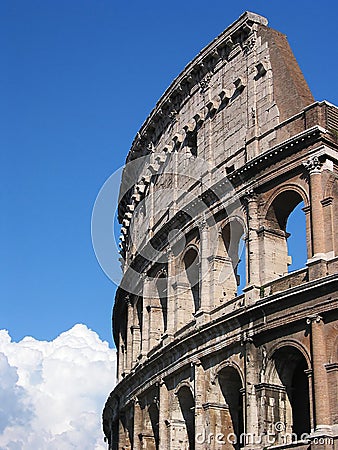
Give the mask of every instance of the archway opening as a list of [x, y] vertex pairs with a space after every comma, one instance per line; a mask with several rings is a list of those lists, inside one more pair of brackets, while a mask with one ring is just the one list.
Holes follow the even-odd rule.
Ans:
[[233, 433], [236, 437], [233, 445], [236, 450], [244, 445], [243, 439], [244, 433], [243, 403], [242, 386], [242, 382], [238, 372], [235, 368], [229, 366], [221, 370], [218, 375], [218, 380], [220, 388], [226, 404], [228, 407], [230, 423], [228, 429], [232, 429], [231, 433]]
[[200, 287], [199, 264], [199, 256], [197, 250], [194, 248], [189, 248], [186, 252], [183, 259], [185, 269], [190, 286], [194, 304], [194, 309], [196, 313], [200, 308]]
[[188, 438], [189, 446], [189, 450], [195, 450], [195, 404], [193, 396], [188, 386], [182, 386], [179, 390], [177, 394], [181, 411], [185, 424]]
[[304, 267], [307, 257], [306, 232], [306, 224], [305, 215], [303, 211], [304, 205], [302, 196], [295, 190], [290, 189], [280, 193], [274, 200], [270, 206], [266, 216], [266, 223], [264, 227], [264, 232], [260, 234], [264, 237], [265, 258], [264, 271], [267, 281], [276, 277], [285, 275], [289, 272]]
[[222, 230], [222, 238], [228, 258], [230, 259], [234, 278], [235, 280], [235, 290], [238, 296], [242, 291], [246, 284], [246, 258], [245, 239], [244, 229], [241, 223], [235, 219], [226, 224]]
[[154, 438], [155, 448], [157, 450], [159, 449], [159, 411], [158, 407], [156, 403], [152, 403], [148, 408], [148, 412], [151, 424], [152, 432]]
[[124, 376], [127, 368], [127, 344], [128, 346], [127, 337], [127, 329], [128, 331], [127, 324], [127, 308], [126, 304], [124, 304], [122, 312], [119, 318], [120, 322], [119, 323], [120, 328], [119, 331], [119, 352], [117, 353], [118, 357], [119, 377]]
[[306, 220], [304, 212], [304, 203], [302, 200], [293, 210], [290, 214], [287, 221], [286, 230], [289, 235], [287, 241], [288, 249], [288, 253], [291, 258], [291, 263], [288, 267], [288, 271], [291, 272], [302, 268], [306, 266], [307, 256], [306, 228]]
[[114, 450], [118, 450], [119, 444], [119, 421], [120, 420], [116, 419], [112, 422], [111, 435], [110, 441], [111, 443], [111, 449]]
[[290, 424], [293, 434], [294, 432], [299, 439], [303, 433], [310, 433], [311, 428], [310, 417], [310, 402], [308, 377], [306, 373], [308, 366], [304, 355], [296, 348], [292, 346], [286, 346], [274, 352], [273, 359], [276, 378], [274, 382], [283, 386], [285, 390], [287, 398], [286, 411], [286, 419], [292, 422]]
[[162, 326], [163, 332], [166, 332], [167, 328], [167, 312], [168, 308], [167, 289], [167, 279], [165, 275], [161, 274], [158, 278], [156, 282], [156, 286], [158, 294], [160, 301], [162, 315], [163, 327]]
[[[139, 354], [140, 354], [142, 349], [143, 335], [143, 298], [144, 297], [140, 296], [137, 298], [136, 307], [136, 313], [137, 323], [139, 335], [139, 345], [135, 344], [135, 353], [137, 358]], [[135, 332], [137, 330], [134, 330], [134, 334]]]

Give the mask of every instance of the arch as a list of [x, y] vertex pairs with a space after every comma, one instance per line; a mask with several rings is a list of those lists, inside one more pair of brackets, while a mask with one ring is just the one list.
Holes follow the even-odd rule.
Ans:
[[135, 304], [136, 308], [136, 312], [137, 324], [140, 328], [141, 335], [142, 334], [143, 316], [143, 298], [142, 296], [138, 296], [136, 299]]
[[206, 419], [208, 423], [208, 432], [215, 436], [222, 434], [226, 443], [226, 448], [233, 448], [237, 449], [244, 444], [244, 398], [243, 383], [244, 377], [238, 363], [231, 358], [220, 363], [211, 370], [211, 377], [208, 389], [208, 405], [206, 411]]
[[154, 402], [149, 405], [148, 410], [149, 417], [153, 436], [155, 445], [155, 449], [158, 450], [159, 448], [159, 440], [160, 442], [159, 435], [159, 409], [157, 403]]
[[277, 419], [285, 423], [285, 431], [294, 433], [299, 438], [305, 433], [311, 432], [309, 380], [306, 371], [310, 368], [307, 353], [302, 346], [294, 341], [281, 343], [275, 347], [273, 352], [270, 352], [270, 356], [267, 371], [267, 380], [270, 386], [274, 386], [279, 387], [279, 393], [275, 395], [275, 402], [278, 406], [281, 415], [284, 409], [284, 416]]
[[267, 360], [271, 362], [272, 355], [278, 350], [284, 347], [295, 347], [298, 351], [302, 353], [303, 357], [304, 357], [309, 368], [311, 367], [311, 360], [309, 352], [307, 350], [298, 340], [294, 339], [283, 339], [283, 340], [276, 343], [272, 346], [267, 355]]
[[186, 435], [189, 446], [189, 450], [195, 450], [195, 403], [193, 395], [190, 386], [182, 383], [176, 393], [177, 398], [183, 420], [185, 425]]
[[185, 250], [182, 256], [182, 260], [187, 280], [189, 284], [194, 307], [195, 314], [200, 308], [200, 272], [199, 251], [195, 245], [189, 245]]
[[[292, 253], [295, 257], [296, 264], [292, 268], [292, 270], [298, 269], [304, 267], [309, 253], [307, 242], [310, 243], [310, 239], [306, 239], [310, 229], [309, 218], [306, 218], [303, 212], [296, 210], [297, 206], [303, 202], [306, 207], [308, 204], [308, 199], [306, 194], [299, 186], [292, 184], [288, 184], [276, 189], [268, 201], [263, 211], [263, 226], [259, 232], [259, 238], [264, 249], [264, 257], [262, 263], [262, 269], [263, 283], [268, 282], [280, 276], [286, 275], [289, 271], [292, 264]], [[292, 213], [297, 211], [297, 225], [294, 221], [288, 222]], [[296, 240], [293, 238], [288, 242], [289, 236], [298, 236]]]
[[174, 391], [174, 395], [177, 396], [179, 391], [182, 387], [187, 387], [191, 392], [192, 394], [192, 389], [191, 385], [188, 380], [183, 380], [177, 385]]
[[265, 217], [269, 209], [276, 198], [281, 194], [286, 191], [294, 191], [298, 193], [304, 202], [305, 206], [309, 206], [310, 205], [308, 193], [302, 187], [297, 184], [293, 183], [288, 183], [277, 187], [271, 194], [265, 204], [262, 210], [262, 215]]
[[225, 417], [226, 422], [228, 422], [228, 429], [237, 437], [233, 445], [235, 449], [237, 449], [244, 445], [242, 437], [244, 434], [244, 418], [243, 395], [243, 384], [239, 372], [235, 366], [231, 364], [222, 367], [219, 371], [217, 375], [218, 384], [226, 406], [227, 406], [227, 417]]
[[274, 225], [281, 230], [286, 231], [286, 227], [287, 219], [296, 206], [301, 202], [305, 200], [299, 191], [300, 190], [292, 189], [282, 189], [278, 194], [274, 196], [269, 206], [266, 211], [265, 219], [269, 221], [270, 225]]
[[127, 349], [128, 343], [127, 341], [128, 337], [127, 314], [127, 304], [128, 303], [124, 302], [119, 317], [120, 322], [119, 323], [118, 342], [118, 346], [119, 350], [117, 354], [118, 356], [118, 377], [124, 376], [127, 368]]
[[239, 294], [239, 286], [244, 287], [246, 280], [246, 246], [243, 239], [246, 235], [246, 225], [242, 218], [236, 215], [226, 219], [219, 228], [219, 237], [218, 250], [219, 258], [224, 260], [219, 262], [222, 264], [221, 270], [219, 276], [219, 280], [223, 287], [223, 292], [231, 298]]
[[160, 303], [162, 315], [162, 333], [165, 333], [167, 329], [167, 325], [168, 319], [167, 315], [168, 311], [168, 293], [167, 291], [168, 287], [167, 272], [164, 270], [159, 273], [155, 279], [155, 284]]
[[133, 356], [132, 359], [134, 364], [136, 363], [140, 354], [142, 350], [143, 336], [144, 332], [143, 331], [143, 296], [136, 296], [134, 306], [134, 324], [132, 334], [133, 334], [132, 345], [132, 352]]
[[214, 378], [217, 378], [219, 372], [228, 367], [230, 367], [237, 371], [239, 376], [241, 380], [242, 385], [244, 385], [244, 376], [240, 367], [236, 362], [231, 360], [226, 360], [228, 361], [224, 361], [217, 365], [217, 366], [215, 369], [215, 374]]

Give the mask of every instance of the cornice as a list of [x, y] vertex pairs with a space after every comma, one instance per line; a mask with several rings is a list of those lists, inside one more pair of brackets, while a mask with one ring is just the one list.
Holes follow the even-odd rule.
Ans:
[[152, 145], [152, 136], [159, 123], [166, 117], [169, 122], [174, 120], [178, 112], [180, 103], [189, 95], [193, 87], [198, 84], [203, 91], [207, 86], [211, 75], [218, 61], [222, 59], [233, 59], [237, 46], [241, 50], [248, 51], [253, 44], [248, 38], [252, 36], [255, 26], [260, 25], [267, 26], [268, 20], [264, 17], [251, 12], [246, 11], [240, 18], [227, 28], [210, 43], [191, 61], [171, 84], [161, 97], [141, 127], [134, 140], [127, 158], [127, 162], [146, 153]]
[[[196, 217], [196, 212], [199, 204], [205, 207], [214, 200], [215, 194], [220, 195], [224, 191], [223, 187], [224, 183], [229, 181], [235, 188], [251, 180], [257, 178], [257, 174], [262, 171], [292, 154], [317, 142], [327, 134], [327, 130], [318, 125], [316, 125], [284, 141], [252, 159], [241, 167], [227, 175], [217, 176], [218, 167], [212, 170], [216, 182], [200, 196], [184, 206], [184, 211], [178, 211], [165, 225], [160, 228], [150, 240], [142, 249], [141, 254], [136, 254], [130, 265], [136, 272], [141, 273], [146, 269], [148, 262], [144, 256], [147, 252], [147, 247], [161, 250], [164, 248], [167, 234], [170, 229], [187, 225], [192, 217]], [[138, 198], [134, 198], [134, 203], [128, 206], [128, 211], [134, 210], [136, 206], [147, 194], [146, 186], [150, 183], [150, 177], [144, 174], [140, 183], [136, 183], [136, 189], [139, 194]], [[123, 258], [127, 252], [124, 244], [128, 239], [130, 219], [128, 218], [123, 220], [123, 226], [121, 230], [122, 249], [121, 254]], [[128, 278], [129, 271], [127, 270], [124, 275], [122, 281]], [[191, 218], [187, 213], [192, 212]], [[221, 202], [225, 203], [223, 197]]]
[[[182, 336], [155, 352], [140, 366], [126, 376], [116, 387], [114, 392], [118, 393], [124, 398], [136, 395], [138, 391], [142, 392], [152, 385], [156, 380], [165, 378], [193, 363], [197, 359], [202, 359], [227, 347], [241, 344], [244, 330], [249, 323], [254, 324], [250, 332], [251, 338], [255, 340], [261, 335], [281, 327], [289, 326], [293, 323], [304, 321], [304, 328], [309, 312], [313, 312], [313, 304], [305, 305], [313, 298], [324, 293], [323, 289], [327, 292], [335, 292], [338, 280], [338, 275], [334, 274], [321, 279], [314, 280], [279, 293], [273, 294], [258, 301], [254, 305], [240, 308], [240, 309], [219, 317], [198, 327], [193, 326]], [[316, 307], [316, 314], [324, 315], [337, 307], [337, 299], [330, 296]], [[291, 309], [285, 310], [286, 302], [292, 302], [293, 308], [302, 303], [302, 308], [296, 311]], [[218, 332], [222, 332], [223, 340], [214, 339]], [[273, 314], [277, 311], [284, 311], [284, 313], [275, 318]], [[167, 359], [174, 355], [171, 363]], [[268, 319], [271, 314], [271, 320]], [[260, 320], [263, 316], [264, 320]]]
[[239, 178], [242, 184], [245, 180], [249, 179], [260, 171], [290, 154], [303, 147], [308, 145], [319, 138], [321, 134], [326, 134], [327, 130], [318, 125], [309, 128], [275, 146], [254, 158], [249, 161], [241, 167], [227, 176], [229, 180], [234, 183], [235, 183]]

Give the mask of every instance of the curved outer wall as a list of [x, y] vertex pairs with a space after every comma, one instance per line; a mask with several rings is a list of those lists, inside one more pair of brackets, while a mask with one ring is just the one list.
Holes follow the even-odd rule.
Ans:
[[[113, 331], [118, 353], [118, 384], [107, 400], [103, 414], [103, 428], [110, 449], [195, 449], [287, 447], [291, 438], [295, 448], [317, 447], [333, 449], [337, 442], [338, 329], [337, 304], [338, 233], [335, 226], [338, 204], [337, 163], [338, 109], [327, 102], [315, 102], [284, 35], [268, 27], [266, 18], [247, 12], [198, 54], [166, 91], [136, 136], [129, 153], [121, 184], [119, 214], [121, 225], [121, 257], [124, 275], [116, 296], [113, 317]], [[301, 201], [303, 205], [307, 261], [302, 269], [289, 273], [290, 258], [286, 226], [289, 215]]]

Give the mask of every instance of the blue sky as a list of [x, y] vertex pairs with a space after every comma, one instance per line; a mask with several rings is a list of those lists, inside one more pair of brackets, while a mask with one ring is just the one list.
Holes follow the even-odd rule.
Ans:
[[228, 2], [218, 0], [208, 3], [200, 0], [183, 2], [92, 0], [40, 0], [5, 0], [0, 3], [0, 51], [2, 66], [0, 73], [0, 99], [1, 191], [0, 328], [7, 328], [15, 341], [29, 334], [37, 339], [51, 340], [77, 323], [83, 323], [111, 343], [111, 315], [115, 286], [104, 274], [96, 260], [91, 242], [90, 223], [94, 201], [105, 180], [122, 165], [135, 134], [165, 89], [195, 55], [245, 10], [250, 10], [266, 16], [271, 26], [286, 34], [316, 100], [326, 99], [338, 105], [337, 78], [337, 22], [338, 5], [336, 1], [246, 1]]

